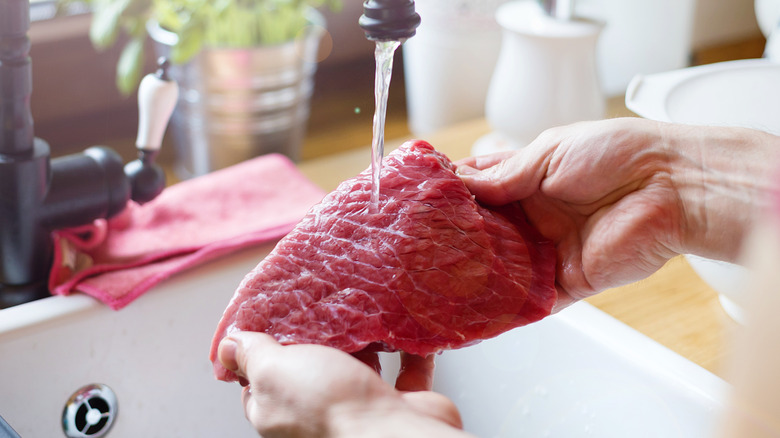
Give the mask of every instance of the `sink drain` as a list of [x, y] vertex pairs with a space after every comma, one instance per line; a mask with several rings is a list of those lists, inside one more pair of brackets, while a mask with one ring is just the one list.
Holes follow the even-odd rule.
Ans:
[[97, 438], [105, 436], [109, 431], [117, 414], [117, 399], [112, 389], [102, 384], [92, 384], [83, 387], [76, 391], [68, 400], [63, 411], [62, 424], [63, 430], [67, 438]]

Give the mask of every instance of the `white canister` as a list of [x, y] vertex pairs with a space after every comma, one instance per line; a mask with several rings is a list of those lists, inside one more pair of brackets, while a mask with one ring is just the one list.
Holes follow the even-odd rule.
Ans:
[[547, 15], [536, 0], [525, 0], [507, 3], [498, 9], [496, 17], [503, 30], [502, 46], [486, 100], [486, 118], [495, 132], [479, 141], [475, 147], [474, 153], [486, 153], [504, 149], [515, 149], [526, 145], [545, 129], [578, 121], [603, 118], [606, 102], [601, 91], [595, 51], [602, 24], [594, 21], [580, 19], [558, 20]]
[[755, 0], [754, 5], [755, 14], [761, 31], [767, 40], [764, 52], [764, 57], [776, 63], [780, 62], [780, 0]]
[[575, 15], [605, 22], [605, 28], [600, 36], [597, 51], [597, 59], [603, 90], [607, 96], [619, 96], [625, 93], [626, 88], [632, 78], [637, 74], [649, 74], [682, 68], [688, 66], [692, 47], [692, 38], [696, 0], [577, 0], [575, 6]]
[[769, 38], [780, 25], [780, 0], [754, 0], [754, 9], [758, 25], [761, 31], [766, 38]]
[[416, 0], [416, 9], [422, 20], [416, 35], [405, 42], [403, 48], [409, 129], [416, 136], [425, 136], [451, 124], [484, 116], [484, 105], [490, 80], [498, 55], [501, 37], [500, 29], [495, 20], [495, 9], [508, 0]]

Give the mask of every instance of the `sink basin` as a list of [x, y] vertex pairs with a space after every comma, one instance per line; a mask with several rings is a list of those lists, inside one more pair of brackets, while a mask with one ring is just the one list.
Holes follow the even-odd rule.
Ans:
[[64, 404], [75, 391], [87, 384], [105, 384], [113, 390], [118, 404], [117, 416], [108, 437], [258, 437], [244, 417], [239, 385], [215, 381], [208, 356], [211, 339], [221, 314], [241, 279], [273, 246], [264, 246], [228, 257], [179, 275], [159, 285], [121, 311], [114, 311], [85, 295], [47, 298], [0, 311], [0, 415], [23, 437], [63, 437], [61, 422]]
[[[23, 437], [60, 437], [63, 406], [76, 389], [89, 384], [104, 384], [113, 390], [119, 409], [109, 437], [257, 437], [242, 413], [238, 385], [214, 381], [207, 355], [213, 330], [238, 282], [272, 247], [268, 245], [230, 256], [164, 282], [121, 311], [115, 312], [85, 296], [53, 297], [0, 311], [0, 415]], [[466, 349], [446, 352], [439, 356], [435, 389], [452, 398], [461, 410], [467, 429], [482, 437], [627, 437], [711, 437], [728, 386], [720, 379], [584, 302], [559, 314]], [[397, 355], [384, 354], [382, 358], [389, 381], [397, 370]]]
[[[602, 438], [649, 437], [680, 438], [713, 437], [729, 388], [724, 381], [585, 302], [581, 302], [537, 323], [508, 332], [498, 337], [464, 349], [444, 352], [438, 357], [434, 389], [450, 397], [460, 409], [465, 429], [483, 438], [516, 437], [597, 437]], [[397, 358], [388, 355], [383, 365], [388, 378], [398, 366]]]
[[636, 76], [629, 84], [626, 95], [626, 107], [643, 117], [661, 121], [708, 125], [740, 126], [767, 131], [780, 136], [780, 65], [765, 59], [749, 59], [710, 64], [644, 76]]

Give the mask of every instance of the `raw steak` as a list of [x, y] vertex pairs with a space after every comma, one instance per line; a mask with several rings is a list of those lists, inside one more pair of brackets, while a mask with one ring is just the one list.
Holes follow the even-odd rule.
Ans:
[[384, 159], [379, 209], [370, 209], [371, 169], [343, 183], [308, 212], [298, 226], [243, 280], [224, 313], [214, 337], [211, 352], [217, 378], [231, 381], [237, 377], [223, 368], [215, 357], [219, 340], [237, 330], [262, 331], [273, 335], [282, 343], [316, 343], [354, 352], [370, 347], [388, 351], [400, 350], [420, 355], [466, 346], [548, 316], [558, 296], [554, 287], [555, 247], [528, 224], [518, 203], [491, 209], [478, 204], [454, 171], [456, 166], [424, 141], [408, 142]]

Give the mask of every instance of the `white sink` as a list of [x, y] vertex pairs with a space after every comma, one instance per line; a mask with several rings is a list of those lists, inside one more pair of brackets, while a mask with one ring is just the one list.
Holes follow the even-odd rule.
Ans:
[[[0, 415], [24, 437], [60, 437], [63, 405], [74, 391], [86, 384], [99, 383], [111, 386], [118, 400], [118, 415], [108, 437], [257, 437], [242, 413], [239, 385], [215, 381], [207, 358], [213, 329], [239, 281], [272, 247], [268, 246], [238, 254], [168, 280], [121, 311], [115, 312], [85, 296], [54, 297], [0, 311]], [[722, 380], [583, 302], [559, 314], [466, 349], [439, 355], [435, 389], [451, 397], [461, 409], [467, 429], [484, 438], [497, 437], [711, 437], [728, 387]], [[383, 355], [387, 377], [397, 369], [396, 355]]]
[[780, 136], [780, 65], [765, 59], [748, 59], [710, 64], [644, 76], [636, 76], [628, 86], [625, 103], [628, 108], [642, 117], [661, 121], [707, 125], [739, 126], [767, 131]]
[[219, 319], [240, 280], [273, 246], [266, 246], [219, 260], [166, 281], [120, 311], [114, 311], [86, 296], [52, 297], [0, 311], [0, 415], [24, 438], [64, 436], [61, 425], [64, 404], [74, 391], [87, 384], [102, 383], [113, 389], [118, 401], [118, 415], [108, 437], [128, 437], [258, 437], [244, 417], [238, 385], [215, 381], [208, 356], [211, 339]]
[[[671, 351], [585, 302], [581, 302], [557, 314], [531, 325], [517, 329], [469, 348], [445, 352], [438, 357], [434, 389], [450, 397], [459, 407], [467, 430], [483, 438], [504, 437], [563, 437], [636, 438], [649, 437], [680, 438], [713, 437], [729, 386], [715, 375]], [[396, 359], [388, 357], [384, 363], [388, 375], [398, 367]]]

